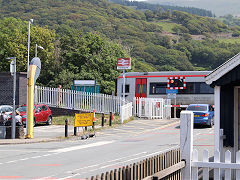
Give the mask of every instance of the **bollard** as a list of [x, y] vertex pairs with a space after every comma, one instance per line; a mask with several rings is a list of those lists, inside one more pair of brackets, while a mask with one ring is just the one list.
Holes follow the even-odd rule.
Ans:
[[112, 112], [110, 112], [109, 121], [109, 126], [112, 126]]
[[65, 137], [68, 137], [68, 119], [66, 119], [65, 122]]
[[74, 127], [74, 136], [77, 136], [77, 127]]
[[102, 127], [104, 127], [104, 113], [102, 113]]
[[93, 109], [93, 125], [92, 127], [94, 130], [95, 126], [96, 119], [95, 116], [95, 109]]

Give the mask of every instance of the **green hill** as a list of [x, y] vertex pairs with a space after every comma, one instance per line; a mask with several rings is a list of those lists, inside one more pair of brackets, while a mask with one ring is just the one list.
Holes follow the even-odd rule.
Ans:
[[[56, 31], [54, 51], [60, 56], [61, 68], [63, 74], [70, 76], [66, 69], [70, 69], [74, 73], [84, 72], [85, 78], [93, 78], [90, 72], [86, 73], [91, 67], [84, 69], [82, 64], [88, 65], [87, 61], [89, 56], [85, 56], [77, 63], [71, 61], [75, 53], [79, 54], [80, 48], [88, 48], [88, 46], [78, 46], [74, 44], [74, 48], [70, 48], [72, 42], [70, 41], [63, 47], [56, 48], [59, 40], [61, 44], [65, 36], [64, 42], [72, 37], [74, 41], [78, 38], [79, 31], [83, 34], [90, 32], [106, 38], [113, 43], [119, 44], [123, 47], [124, 51], [132, 57], [134, 61], [133, 67], [135, 71], [150, 71], [173, 70], [211, 70], [235, 54], [240, 51], [239, 43], [227, 43], [223, 41], [219, 42], [218, 40], [212, 38], [212, 34], [221, 33], [231, 33], [234, 31], [227, 27], [224, 23], [213, 18], [199, 16], [179, 11], [153, 11], [149, 10], [143, 11], [135, 10], [129, 7], [111, 3], [106, 0], [35, 0], [31, 1], [27, 0], [0, 0], [0, 16], [2, 20], [5, 17], [13, 17], [27, 21], [32, 17], [34, 20], [33, 26], [39, 26]], [[202, 35], [201, 40], [192, 40], [193, 35], [195, 36]], [[111, 68], [115, 68], [114, 61], [110, 61], [112, 62]], [[56, 79], [53, 74], [51, 78]], [[90, 38], [91, 42], [95, 40]], [[61, 48], [65, 48], [64, 52]], [[66, 51], [70, 51], [69, 55]], [[90, 54], [93, 58], [94, 54]], [[101, 66], [97, 64], [93, 66]]]

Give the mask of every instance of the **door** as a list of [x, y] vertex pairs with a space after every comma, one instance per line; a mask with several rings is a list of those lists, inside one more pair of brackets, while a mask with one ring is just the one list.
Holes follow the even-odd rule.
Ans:
[[40, 105], [38, 105], [35, 110], [34, 117], [35, 117], [36, 123], [43, 122], [43, 117], [42, 110]]
[[138, 97], [147, 97], [147, 79], [145, 78], [136, 78], [136, 91], [135, 96]]
[[42, 121], [46, 122], [48, 119], [49, 113], [48, 109], [46, 105], [42, 105], [42, 114], [43, 120]]

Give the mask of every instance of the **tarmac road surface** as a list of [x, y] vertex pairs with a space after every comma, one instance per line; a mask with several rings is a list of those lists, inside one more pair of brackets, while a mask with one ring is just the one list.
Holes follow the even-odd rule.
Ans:
[[[0, 145], [0, 150], [1, 154], [0, 159], [0, 179], [73, 179], [80, 179], [89, 178], [98, 174], [118, 168], [124, 165], [129, 165], [149, 157], [160, 154], [160, 153], [179, 146], [179, 136], [180, 132], [179, 125], [179, 119], [164, 120], [160, 119], [151, 120], [139, 119], [120, 126], [115, 128], [108, 128], [96, 132], [96, 137], [84, 140], [80, 140], [80, 138], [60, 141], [40, 143], [22, 144]], [[213, 152], [214, 131], [213, 128], [194, 128], [194, 147], [202, 151], [204, 147]], [[39, 126], [34, 129], [36, 139], [51, 135], [56, 127], [56, 132], [54, 136], [64, 136], [64, 132], [60, 127], [50, 126]]]

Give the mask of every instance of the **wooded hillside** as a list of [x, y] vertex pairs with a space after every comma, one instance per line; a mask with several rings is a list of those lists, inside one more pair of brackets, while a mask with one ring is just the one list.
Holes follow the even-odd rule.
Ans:
[[[103, 87], [102, 91], [109, 93], [114, 89], [114, 79], [120, 74], [116, 69], [116, 58], [122, 56], [132, 57], [133, 61], [133, 71], [191, 70], [211, 70], [219, 65], [240, 51], [240, 43], [226, 43], [213, 38], [213, 34], [230, 34], [236, 32], [229, 28], [223, 23], [213, 18], [198, 16], [179, 11], [140, 11], [124, 6], [112, 3], [105, 0], [52, 0], [44, 1], [36, 0], [32, 1], [24, 0], [20, 1], [16, 0], [0, 0], [0, 15], [1, 19], [0, 24], [3, 28], [0, 29], [1, 34], [0, 39], [4, 48], [0, 50], [0, 55], [1, 59], [11, 56], [15, 56], [21, 59], [22, 65], [18, 68], [24, 71], [24, 60], [26, 56], [22, 51], [26, 52], [27, 46], [27, 22], [22, 22], [33, 18], [34, 22], [32, 26], [33, 32], [31, 55], [33, 58], [35, 42], [43, 47], [46, 40], [46, 49], [38, 53], [42, 57], [46, 66], [40, 78], [40, 84], [55, 86], [58, 83], [64, 84], [68, 88], [73, 79], [97, 79]], [[0, 70], [2, 71], [7, 70], [7, 66], [5, 63]], [[19, 37], [19, 34], [23, 40], [13, 37]], [[14, 41], [14, 46], [8, 41]], [[14, 19], [9, 17], [19, 18], [20, 20]], [[12, 26], [9, 30], [5, 27]], [[5, 39], [6, 35], [10, 39]], [[20, 53], [16, 55], [16, 51]], [[11, 46], [7, 45], [8, 42]]]

